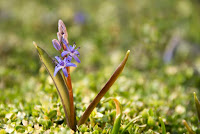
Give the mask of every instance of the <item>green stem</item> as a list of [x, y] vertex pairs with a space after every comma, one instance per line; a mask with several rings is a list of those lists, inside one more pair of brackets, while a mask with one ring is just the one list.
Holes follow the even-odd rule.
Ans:
[[141, 115], [140, 115], [136, 117], [129, 122], [122, 131], [121, 134], [124, 134], [128, 128], [128, 126], [129, 128], [131, 124], [137, 121], [141, 118]]
[[182, 121], [186, 128], [189, 133], [190, 134], [195, 134], [195, 133], [190, 127], [184, 119], [183, 121]]

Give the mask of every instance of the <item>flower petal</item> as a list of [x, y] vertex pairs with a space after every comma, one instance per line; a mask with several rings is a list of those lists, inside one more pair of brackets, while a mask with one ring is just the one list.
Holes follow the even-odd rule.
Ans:
[[67, 65], [67, 67], [70, 66], [77, 67], [77, 65], [73, 63], [67, 63], [66, 67]]
[[80, 63], [80, 61], [78, 57], [74, 54], [72, 57], [79, 63]]
[[72, 52], [73, 51], [75, 47], [70, 45], [69, 46], [70, 52]]
[[62, 68], [62, 70], [65, 76], [68, 77], [67, 69], [66, 68]]
[[62, 62], [61, 58], [59, 56], [55, 56], [56, 59], [59, 63]]
[[56, 66], [54, 72], [54, 77], [55, 77], [57, 73], [62, 67], [60, 66]]
[[76, 46], [75, 42], [73, 45], [73, 50], [71, 51], [75, 50]]
[[62, 58], [63, 57], [70, 53], [71, 52], [65, 51], [64, 50], [61, 54]]
[[72, 58], [73, 57], [69, 56], [66, 58], [65, 56], [64, 61], [65, 65], [66, 63], [70, 63], [72, 59]]

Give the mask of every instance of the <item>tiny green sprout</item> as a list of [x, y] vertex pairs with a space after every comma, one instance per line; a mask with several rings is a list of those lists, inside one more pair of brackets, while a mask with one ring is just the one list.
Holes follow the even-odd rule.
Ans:
[[155, 121], [154, 121], [153, 117], [149, 116], [148, 119], [147, 124], [150, 126], [154, 126], [155, 125]]
[[142, 118], [147, 119], [148, 119], [149, 115], [148, 109], [145, 109], [141, 112]]
[[126, 131], [131, 125], [132, 124], [139, 120], [139, 118], [140, 120], [142, 116], [140, 115], [136, 117], [131, 120], [125, 127], [122, 131], [121, 134], [124, 134]]
[[199, 121], [200, 121], [200, 103], [197, 97], [195, 91], [194, 93], [194, 97], [196, 108]]
[[[193, 93], [194, 95], [194, 99], [197, 112], [197, 115], [200, 122], [200, 103], [197, 97], [195, 92]], [[190, 134], [195, 134], [195, 133], [192, 129], [188, 124], [186, 121], [187, 120], [184, 120], [182, 121], [187, 130]]]
[[122, 115], [122, 107], [118, 100], [114, 98], [113, 97], [114, 104], [115, 102], [116, 110], [116, 117], [113, 127], [111, 134], [115, 134], [119, 133], [120, 126]]
[[[129, 56], [130, 50], [128, 50], [125, 56], [125, 57], [121, 63], [114, 72], [113, 74], [102, 89], [94, 99], [88, 107], [80, 118], [80, 119], [77, 124], [76, 115], [76, 113], [74, 104], [73, 95], [73, 89], [71, 80], [70, 67], [77, 67], [77, 65], [73, 63], [72, 63], [74, 59], [77, 63], [81, 62], [79, 58], [80, 54], [77, 50], [81, 48], [79, 46], [77, 49], [75, 43], [72, 45], [69, 44], [67, 30], [62, 20], [58, 20], [58, 30], [57, 34], [58, 40], [53, 38], [52, 42], [53, 46], [60, 54], [60, 56], [55, 56], [55, 59], [53, 59], [48, 55], [46, 51], [41, 48], [34, 42], [32, 43], [34, 44], [36, 48], [41, 61], [45, 67], [52, 79], [56, 88], [62, 103], [65, 114], [65, 116], [67, 124], [71, 129], [71, 130], [76, 131], [78, 126], [79, 126], [85, 123], [89, 116], [100, 101], [102, 98], [110, 88], [115, 82], [123, 70], [127, 61]], [[115, 99], [114, 100], [117, 110], [117, 117], [114, 124], [112, 132], [114, 133], [119, 130], [119, 126], [121, 121], [121, 110], [119, 102]], [[55, 117], [56, 112], [55, 111], [51, 111], [48, 115], [50, 119]], [[50, 123], [46, 122], [45, 124], [48, 129]]]
[[166, 134], [166, 130], [165, 125], [162, 118], [160, 117], [159, 116], [159, 121], [161, 125], [162, 130], [162, 134]]
[[195, 133], [184, 119], [183, 121], [182, 121], [186, 128], [189, 133], [190, 134], [195, 134]]
[[120, 126], [122, 118], [122, 107], [119, 101], [116, 99], [112, 97], [109, 98], [102, 102], [104, 103], [110, 100], [113, 100], [115, 104], [116, 108], [116, 116], [113, 127], [111, 133], [112, 134], [117, 134], [119, 133], [122, 134], [126, 133], [127, 129], [134, 123], [138, 121], [140, 119], [141, 119], [142, 116], [140, 115], [134, 118], [123, 128], [122, 129], [121, 133], [120, 132], [120, 130], [121, 126]]

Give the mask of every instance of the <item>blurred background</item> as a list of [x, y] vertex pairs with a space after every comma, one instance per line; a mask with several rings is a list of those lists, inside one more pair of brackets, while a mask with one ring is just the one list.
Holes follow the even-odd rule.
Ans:
[[[0, 3], [0, 101], [1, 106], [9, 104], [31, 103], [31, 101], [37, 103], [43, 94], [38, 94], [44, 90], [48, 96], [49, 91], [45, 87], [34, 89], [43, 82], [52, 83], [41, 63], [32, 42], [34, 41], [45, 50], [53, 57], [60, 54], [54, 49], [51, 40], [57, 38], [57, 24], [59, 19], [63, 20], [67, 28], [70, 44], [76, 43], [76, 45], [81, 47], [80, 52], [80, 58], [81, 62], [73, 72], [72, 77], [75, 89], [75, 97], [79, 93], [97, 93], [118, 65], [123, 58], [127, 50], [131, 50], [130, 56], [124, 71], [114, 87], [109, 92], [107, 96], [111, 95], [118, 96], [129, 99], [131, 103], [135, 101], [141, 102], [143, 107], [157, 107], [156, 110], [163, 109], [161, 115], [168, 117], [178, 105], [178, 112], [182, 108], [183, 115], [177, 115], [180, 119], [193, 117], [195, 115], [192, 97], [192, 92], [196, 92], [200, 95], [198, 90], [200, 83], [200, 0], [194, 0], [132, 0], [120, 1], [111, 0], [105, 1], [99, 0], [93, 1], [89, 0], [81, 1], [74, 1], [64, 0], [60, 1], [52, 0], [36, 0], [32, 1], [22, 0], [1, 0]], [[174, 118], [169, 118], [169, 130], [175, 129], [172, 124]], [[136, 102], [132, 106], [141, 107]], [[194, 118], [193, 122], [197, 122], [197, 118]], [[23, 97], [28, 95], [28, 99]], [[41, 91], [36, 94], [35, 91]], [[168, 107], [162, 109], [166, 105]]]

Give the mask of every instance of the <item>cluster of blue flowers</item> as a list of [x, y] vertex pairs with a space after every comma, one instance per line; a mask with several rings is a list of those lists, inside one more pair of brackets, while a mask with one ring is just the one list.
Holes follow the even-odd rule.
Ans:
[[65, 25], [62, 20], [59, 20], [58, 25], [58, 30], [57, 34], [58, 40], [57, 39], [53, 39], [52, 41], [54, 48], [60, 52], [62, 57], [61, 59], [59, 56], [55, 56], [56, 60], [57, 60], [54, 73], [54, 76], [56, 76], [57, 72], [61, 69], [66, 77], [68, 77], [67, 67], [73, 66], [71, 67], [76, 67], [76, 64], [72, 63], [71, 62], [73, 57], [79, 64], [80, 62], [79, 58], [80, 54], [77, 50], [81, 48], [79, 46], [76, 50], [76, 47], [75, 42], [73, 46], [69, 45], [68, 38], [68, 34]]

